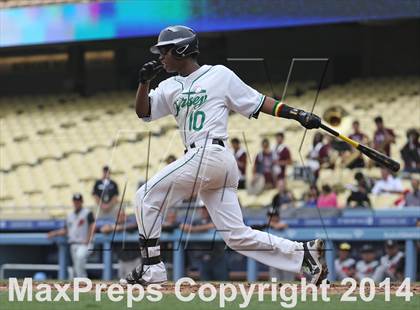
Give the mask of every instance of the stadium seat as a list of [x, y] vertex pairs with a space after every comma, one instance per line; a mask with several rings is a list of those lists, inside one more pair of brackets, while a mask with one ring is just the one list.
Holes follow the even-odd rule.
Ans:
[[[184, 149], [173, 118], [164, 118], [149, 124], [138, 119], [133, 110], [133, 92], [110, 92], [88, 97], [81, 97], [75, 94], [59, 95], [1, 97], [0, 102], [1, 114], [0, 149], [0, 217], [25, 217], [33, 212], [27, 206], [39, 206], [36, 216], [54, 217], [71, 210], [71, 194], [78, 190], [86, 196], [85, 203], [92, 207], [94, 203], [90, 194], [94, 180], [100, 176], [102, 165], [110, 165], [121, 191], [127, 181], [126, 203], [130, 203], [139, 181], [145, 179], [148, 153], [148, 135], [152, 134], [150, 149], [148, 173], [149, 178], [165, 166], [164, 160], [170, 154], [181, 157]], [[322, 100], [318, 100], [315, 112], [321, 115], [330, 105], [341, 105], [351, 114], [352, 118], [360, 120], [364, 132], [371, 138], [375, 129], [373, 119], [380, 110], [387, 126], [394, 129], [397, 135], [396, 144], [392, 146], [392, 156], [401, 161], [399, 150], [406, 141], [405, 132], [418, 122], [418, 114], [414, 113], [420, 99], [418, 88], [420, 81], [418, 77], [390, 77], [382, 78], [355, 79], [345, 84], [332, 85], [322, 91]], [[275, 132], [285, 131], [285, 142], [291, 150], [294, 163], [300, 165], [306, 161], [315, 131], [308, 131], [300, 153], [299, 149], [304, 131], [297, 123], [261, 114], [258, 121], [247, 119], [234, 112], [230, 117], [229, 137], [238, 137], [249, 153], [248, 174], [250, 178], [253, 162], [260, 149], [261, 138], [268, 137], [273, 148]], [[291, 85], [288, 103], [306, 109], [311, 109], [315, 92], [312, 85]], [[354, 171], [337, 167], [333, 170], [321, 170], [319, 183], [342, 186], [354, 183]], [[276, 190], [270, 190], [259, 196], [248, 196], [245, 191], [238, 191], [243, 207], [269, 205]], [[288, 187], [299, 200], [308, 187], [304, 182], [292, 180], [289, 168]], [[386, 195], [372, 198], [374, 208], [393, 207], [393, 201], [398, 197]], [[380, 168], [375, 167], [362, 170], [372, 178], [380, 178]], [[339, 201], [342, 206], [349, 192], [339, 192]], [[293, 96], [293, 89], [298, 87], [305, 92], [299, 97]], [[273, 87], [281, 90], [284, 85], [278, 84]], [[265, 84], [258, 89], [271, 90]], [[12, 206], [19, 211], [14, 213], [9, 210]], [[411, 188], [407, 180], [403, 187]], [[242, 139], [245, 135], [246, 145]]]

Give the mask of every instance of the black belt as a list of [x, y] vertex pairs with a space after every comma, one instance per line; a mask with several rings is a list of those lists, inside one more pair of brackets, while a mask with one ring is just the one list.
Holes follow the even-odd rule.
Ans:
[[[212, 144], [216, 144], [219, 145], [223, 147], [225, 147], [225, 145], [223, 141], [224, 140], [218, 139], [212, 139]], [[190, 148], [195, 148], [196, 146], [194, 142], [190, 144]], [[185, 149], [184, 152], [185, 154], [187, 151], [187, 149]]]

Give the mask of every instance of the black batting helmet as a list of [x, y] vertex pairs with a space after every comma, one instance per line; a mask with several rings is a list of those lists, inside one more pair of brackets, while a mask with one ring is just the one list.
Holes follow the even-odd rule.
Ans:
[[150, 51], [155, 54], [159, 54], [159, 47], [168, 46], [173, 45], [172, 54], [177, 57], [184, 57], [189, 56], [195, 54], [199, 54], [198, 39], [196, 34], [191, 28], [184, 26], [178, 25], [176, 26], [170, 26], [162, 30], [159, 35], [158, 39], [158, 43], [150, 48]]

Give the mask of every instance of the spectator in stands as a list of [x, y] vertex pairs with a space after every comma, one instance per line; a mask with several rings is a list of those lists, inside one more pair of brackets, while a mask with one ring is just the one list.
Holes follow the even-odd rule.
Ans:
[[118, 210], [115, 207], [117, 203], [118, 199], [119, 192], [118, 187], [115, 181], [110, 178], [111, 171], [108, 166], [104, 166], [102, 170], [103, 174], [101, 179], [96, 180], [92, 192], [92, 194], [96, 203], [100, 208], [100, 210], [98, 218], [110, 217], [108, 218], [116, 219]]
[[286, 179], [279, 179], [277, 183], [277, 187], [278, 191], [272, 200], [272, 207], [276, 209], [292, 207], [294, 207], [294, 198], [292, 192], [288, 190], [287, 186]]
[[177, 228], [179, 227], [179, 223], [177, 219], [177, 213], [175, 209], [173, 208], [168, 208], [166, 212], [165, 218], [162, 225], [162, 231], [168, 232], [172, 232]]
[[312, 145], [314, 146], [310, 152], [309, 151], [307, 163], [311, 169], [314, 175], [314, 181], [315, 183], [319, 176], [319, 170], [324, 167], [329, 167], [329, 153], [330, 145], [324, 142], [324, 136], [320, 132], [316, 132], [314, 136]]
[[[227, 261], [225, 255], [225, 244], [222, 242], [213, 242], [211, 243], [196, 243], [190, 248], [192, 254], [191, 258], [197, 265], [200, 275], [200, 280], [205, 281], [215, 280], [224, 281], [228, 280], [228, 272]], [[190, 224], [180, 224], [180, 229], [188, 233], [203, 233], [215, 228], [215, 226], [212, 222], [206, 207], [202, 207], [198, 209], [201, 218], [195, 220]]]
[[284, 132], [280, 132], [276, 134], [276, 145], [273, 150], [273, 154], [274, 168], [273, 166], [275, 176], [277, 180], [281, 180], [285, 179], [287, 166], [292, 164], [291, 153], [289, 149], [284, 143]]
[[364, 175], [363, 173], [359, 171], [360, 172], [355, 173], [354, 177], [356, 182], [357, 186], [361, 186], [365, 189], [366, 193], [370, 193], [372, 189], [374, 184], [373, 180], [369, 177]]
[[304, 200], [303, 207], [308, 208], [316, 208], [317, 206], [318, 199], [319, 195], [319, 191], [316, 185], [311, 185], [308, 192], [304, 194]]
[[[118, 260], [119, 266], [118, 277], [121, 278], [125, 277], [128, 273], [141, 263], [141, 259], [139, 255], [137, 250], [134, 250], [134, 246], [127, 246], [123, 245], [117, 245], [113, 247], [113, 251], [117, 253]], [[138, 229], [135, 217], [128, 217], [125, 212], [122, 208], [115, 223], [103, 225], [100, 229], [100, 233], [109, 234], [116, 232], [126, 232], [130, 233], [137, 232]]]
[[400, 179], [393, 176], [391, 172], [387, 169], [382, 167], [381, 172], [381, 179], [377, 181], [372, 189], [372, 194], [377, 195], [379, 195], [385, 193], [398, 193], [398, 194], [403, 192], [403, 187]]
[[354, 177], [356, 182], [356, 186], [351, 186], [351, 193], [347, 199], [347, 207], [353, 208], [354, 207], [371, 207], [371, 202], [368, 195], [373, 187], [373, 182], [370, 178], [366, 176], [360, 171], [355, 173]]
[[67, 217], [64, 228], [52, 231], [48, 233], [48, 238], [51, 238], [59, 236], [67, 236], [73, 264], [73, 277], [87, 277], [86, 268], [86, 264], [89, 253], [89, 246], [93, 238], [95, 227], [95, 222], [93, 214], [90, 210], [83, 208], [83, 196], [79, 193], [75, 193], [72, 198], [74, 208], [74, 212], [70, 213]]
[[404, 171], [410, 173], [420, 173], [420, 151], [419, 132], [414, 128], [407, 131], [407, 141], [403, 148], [402, 148], [400, 152], [402, 158], [404, 162]]
[[173, 162], [177, 160], [175, 159], [177, 159], [175, 155], [171, 154], [165, 159], [165, 163], [168, 165]]
[[[279, 214], [279, 210], [276, 208], [269, 208], [267, 212], [267, 225], [269, 229], [282, 230], [286, 229], [288, 227], [287, 223], [283, 222], [280, 217]], [[286, 271], [277, 269], [272, 267], [269, 267], [269, 273], [270, 279], [275, 278], [279, 281], [291, 281], [295, 279], [295, 274], [291, 272]]]
[[321, 168], [326, 169], [334, 169], [339, 155], [339, 152], [333, 148], [334, 141], [338, 141], [338, 139], [331, 135], [328, 134], [324, 136], [323, 144], [324, 142], [324, 147], [326, 154], [327, 155], [323, 155], [324, 153], [325, 152], [321, 152], [321, 157], [322, 163]]
[[349, 135], [350, 138], [360, 143], [366, 144], [368, 143], [368, 139], [367, 135], [363, 133], [360, 129], [360, 123], [358, 120], [354, 120], [352, 124], [353, 132], [353, 133]]
[[232, 150], [236, 160], [239, 171], [239, 178], [238, 189], [245, 189], [246, 187], [246, 174], [247, 158], [247, 154], [244, 148], [241, 147], [240, 139], [236, 138], [232, 138], [231, 140]]
[[339, 245], [338, 258], [335, 259], [335, 268], [337, 280], [340, 281], [345, 278], [349, 277], [351, 278], [355, 276], [356, 269], [355, 268], [356, 263], [355, 259], [351, 257], [351, 245], [348, 243], [344, 242]]
[[379, 262], [376, 260], [376, 256], [375, 252], [373, 248], [370, 244], [365, 244], [361, 249], [361, 260], [358, 261], [356, 265], [356, 279], [360, 281], [361, 280], [367, 277], [372, 278], [375, 272], [377, 267], [379, 266]]
[[255, 159], [253, 174], [254, 174], [254, 179], [259, 175], [263, 175], [265, 182], [265, 188], [274, 188], [273, 165], [273, 154], [270, 149], [270, 145], [268, 139], [262, 139], [262, 150], [257, 155]]
[[375, 282], [380, 282], [389, 277], [392, 282], [402, 281], [404, 278], [404, 254], [399, 250], [399, 246], [397, 242], [392, 240], [385, 241], [385, 255], [380, 258], [380, 263], [374, 273], [373, 278]]
[[377, 116], [374, 120], [377, 128], [374, 134], [373, 141], [373, 147], [377, 150], [389, 156], [390, 156], [391, 152], [391, 144], [395, 143], [395, 135], [392, 129], [386, 128], [384, 125], [383, 120], [381, 116]]
[[347, 207], [352, 208], [369, 207], [367, 208], [371, 207], [371, 203], [368, 194], [364, 185], [360, 183], [358, 183], [356, 188], [351, 191], [351, 193], [347, 199]]
[[288, 224], [282, 221], [280, 217], [279, 210], [279, 209], [274, 207], [270, 207], [267, 212], [267, 227], [270, 228], [277, 230], [282, 230], [287, 228], [288, 226]]
[[320, 208], [338, 208], [337, 195], [332, 189], [330, 185], [326, 184], [322, 186], [322, 190], [321, 193], [318, 198], [317, 203], [317, 207]]
[[411, 206], [415, 206], [419, 207], [420, 205], [420, 195], [419, 184], [420, 182], [418, 178], [414, 178], [414, 176], [411, 180], [412, 191], [406, 194], [404, 199], [405, 201], [404, 206], [411, 207]]
[[[346, 157], [345, 162], [345, 167], [352, 169], [357, 168], [361, 168], [365, 167], [363, 156], [361, 153], [353, 148], [351, 148], [350, 154]], [[353, 133], [349, 135], [349, 139], [350, 138], [360, 143], [364, 144], [368, 144], [368, 137], [364, 133], [360, 131], [360, 124], [358, 120], [354, 120], [352, 124], [353, 129]]]

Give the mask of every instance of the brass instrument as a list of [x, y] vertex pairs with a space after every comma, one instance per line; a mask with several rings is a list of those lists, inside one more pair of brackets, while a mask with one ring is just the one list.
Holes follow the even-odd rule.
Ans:
[[[339, 106], [331, 106], [324, 111], [323, 115], [323, 119], [328, 123], [331, 128], [338, 132], [348, 135], [352, 132], [352, 124], [354, 119], [343, 107]], [[347, 167], [353, 162], [361, 156], [360, 152], [356, 150], [349, 151], [345, 151], [340, 158], [337, 154], [330, 160], [342, 167]]]
[[339, 106], [331, 106], [324, 111], [323, 116], [323, 120], [324, 120], [329, 124], [331, 128], [339, 132], [344, 134], [348, 134], [351, 132], [353, 119], [350, 115], [343, 107]]

